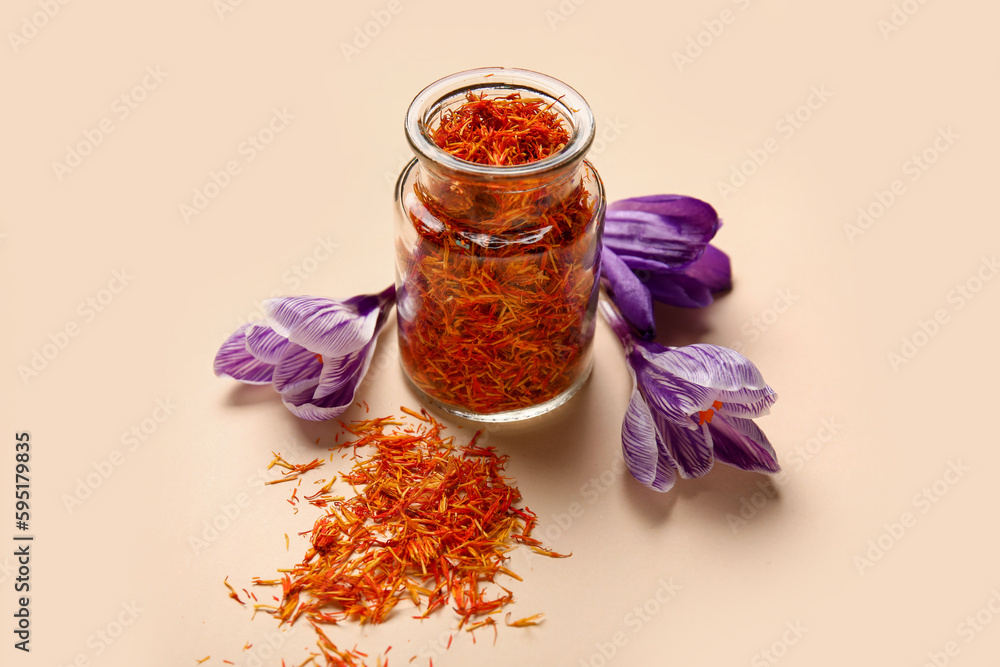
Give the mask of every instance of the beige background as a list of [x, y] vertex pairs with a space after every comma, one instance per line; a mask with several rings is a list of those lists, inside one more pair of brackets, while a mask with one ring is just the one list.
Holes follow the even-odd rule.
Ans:
[[[382, 289], [391, 279], [391, 183], [408, 156], [401, 123], [410, 98], [435, 78], [473, 66], [504, 65], [536, 69], [567, 81], [591, 101], [602, 138], [591, 153], [612, 198], [663, 192], [691, 194], [713, 202], [726, 222], [716, 242], [733, 257], [737, 289], [703, 312], [659, 311], [662, 342], [732, 344], [752, 358], [782, 397], [762, 423], [787, 471], [777, 482], [722, 466], [661, 496], [620, 474], [619, 430], [630, 384], [617, 344], [601, 324], [593, 377], [571, 404], [536, 424], [490, 431], [553, 548], [574, 556], [556, 561], [514, 554], [516, 617], [546, 613], [538, 628], [456, 636], [450, 652], [438, 649], [455, 619], [446, 613], [422, 624], [404, 617], [370, 630], [347, 625], [331, 636], [376, 655], [392, 644], [391, 664], [433, 664], [694, 665], [994, 664], [1000, 651], [1000, 542], [997, 538], [996, 331], [1000, 280], [995, 280], [998, 128], [998, 5], [986, 2], [727, 0], [699, 3], [370, 1], [347, 3], [202, 0], [166, 3], [6, 0], [0, 13], [3, 106], [0, 217], [0, 293], [3, 299], [0, 541], [0, 660], [6, 665], [150, 665], [274, 664], [269, 638], [291, 666], [305, 659], [314, 637], [307, 627], [285, 633], [226, 598], [224, 576], [240, 588], [300, 558], [312, 507], [293, 515], [284, 486], [261, 486], [272, 449], [300, 461], [325, 453], [340, 427], [299, 423], [266, 391], [243, 391], [211, 374], [212, 357], [225, 336], [275, 293], [345, 296]], [[25, 429], [32, 438], [32, 653], [13, 651], [13, 437]], [[391, 330], [361, 395], [376, 416], [417, 404], [398, 373]], [[238, 171], [197, 216], [181, 213], [231, 160]], [[70, 170], [53, 166], [82, 144], [86, 155]], [[258, 133], [273, 141], [258, 151], [243, 143]], [[859, 206], [876, 215], [857, 228]]]

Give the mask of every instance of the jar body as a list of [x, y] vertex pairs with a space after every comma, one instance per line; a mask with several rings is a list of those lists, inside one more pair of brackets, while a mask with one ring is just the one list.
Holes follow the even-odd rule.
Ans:
[[513, 421], [542, 414], [567, 401], [586, 380], [592, 367], [592, 347], [600, 274], [600, 254], [605, 198], [598, 172], [580, 154], [532, 169], [474, 168], [418, 151], [418, 156], [402, 171], [395, 192], [397, 316], [401, 365], [408, 379], [424, 398], [453, 414], [478, 421]]

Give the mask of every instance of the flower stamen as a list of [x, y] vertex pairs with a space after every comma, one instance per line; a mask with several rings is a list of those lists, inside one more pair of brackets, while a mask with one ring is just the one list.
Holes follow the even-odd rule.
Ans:
[[723, 405], [721, 401], [715, 400], [712, 405], [712, 408], [704, 411], [699, 411], [699, 426], [707, 423], [711, 423], [715, 410], [720, 409]]

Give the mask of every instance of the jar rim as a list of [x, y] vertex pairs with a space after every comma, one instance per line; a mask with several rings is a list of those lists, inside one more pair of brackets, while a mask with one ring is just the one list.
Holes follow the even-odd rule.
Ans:
[[[433, 163], [437, 168], [492, 179], [522, 178], [551, 172], [581, 160], [589, 149], [595, 135], [595, 124], [592, 111], [583, 96], [573, 88], [556, 78], [530, 70], [499, 67], [488, 67], [463, 71], [442, 78], [424, 88], [411, 102], [405, 118], [405, 132], [411, 148], [420, 160]], [[569, 122], [570, 140], [562, 150], [541, 160], [517, 165], [488, 165], [460, 159], [439, 147], [430, 136], [428, 120], [436, 113], [445, 100], [466, 92], [484, 88], [529, 91], [552, 99]]]

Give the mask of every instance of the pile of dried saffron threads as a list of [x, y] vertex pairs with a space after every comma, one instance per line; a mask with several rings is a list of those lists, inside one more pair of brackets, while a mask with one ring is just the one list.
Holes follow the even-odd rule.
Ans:
[[[589, 167], [577, 172], [578, 164], [564, 173], [524, 177], [512, 183], [479, 179], [452, 173], [436, 175], [429, 166], [416, 181], [405, 212], [417, 234], [410, 247], [398, 247], [400, 278], [405, 290], [399, 302], [414, 305], [398, 309], [401, 359], [411, 380], [427, 395], [445, 404], [486, 415], [537, 405], [562, 394], [586, 373], [593, 322], [597, 278], [594, 233], [601, 214], [593, 192], [596, 176]], [[462, 160], [499, 167], [526, 164], [548, 158], [565, 148], [570, 136], [558, 113], [540, 99], [523, 99], [516, 93], [496, 98], [469, 92], [463, 105], [443, 113], [430, 135], [439, 147]]]
[[[283, 577], [272, 580], [254, 579], [254, 585], [281, 585], [283, 594], [277, 606], [259, 604], [254, 607], [268, 612], [287, 624], [304, 617], [317, 631], [319, 651], [302, 664], [349, 666], [362, 665], [365, 655], [356, 649], [340, 650], [321, 627], [353, 620], [361, 624], [383, 622], [400, 601], [407, 600], [417, 609], [414, 618], [423, 618], [448, 605], [460, 616], [459, 629], [497, 628], [495, 618], [513, 599], [512, 593], [494, 580], [500, 573], [521, 580], [505, 566], [508, 552], [520, 542], [543, 556], [565, 557], [546, 549], [531, 534], [537, 516], [526, 507], [517, 507], [522, 495], [502, 474], [507, 458], [472, 442], [460, 446], [441, 434], [444, 427], [425, 412], [403, 411], [419, 419], [418, 425], [408, 425], [391, 417], [363, 421], [344, 426], [357, 438], [336, 448], [354, 450], [354, 468], [340, 477], [357, 491], [349, 500], [330, 496], [332, 480], [305, 500], [326, 510], [311, 530], [311, 546], [301, 563], [281, 572]], [[277, 455], [273, 464], [281, 466], [287, 479], [317, 466], [315, 461], [297, 467]], [[506, 623], [518, 627], [536, 624], [540, 614]]]

